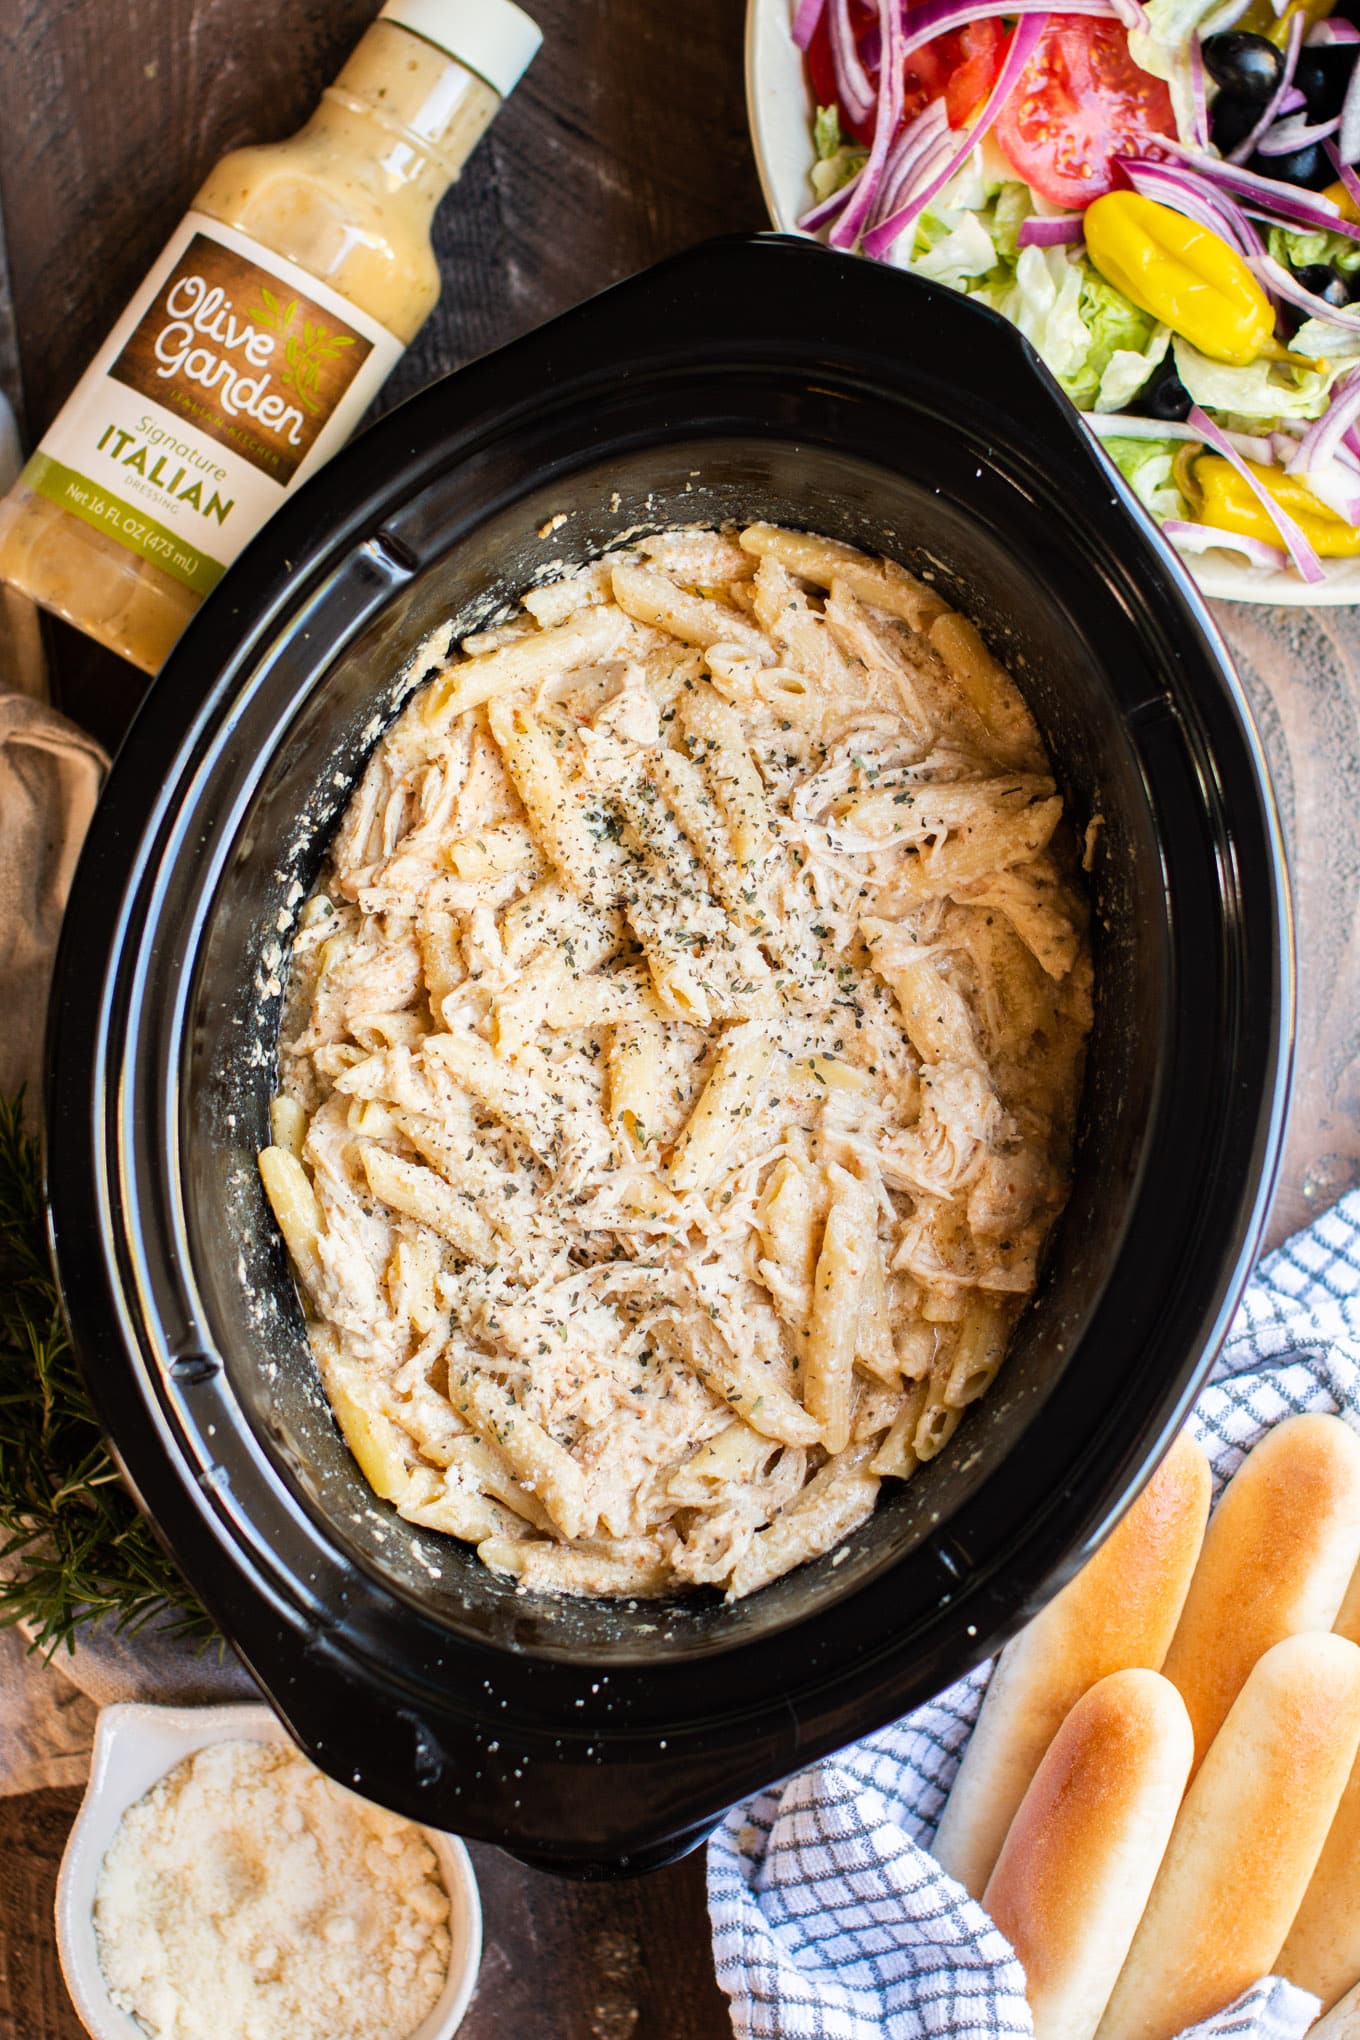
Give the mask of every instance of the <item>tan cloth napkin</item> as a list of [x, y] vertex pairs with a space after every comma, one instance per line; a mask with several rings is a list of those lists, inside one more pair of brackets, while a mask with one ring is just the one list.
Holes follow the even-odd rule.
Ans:
[[[25, 1086], [29, 1121], [36, 1126], [41, 1095], [42, 1043], [48, 988], [61, 919], [83, 838], [94, 810], [107, 760], [97, 743], [30, 692], [0, 692], [0, 1013], [0, 1086], [7, 1094]], [[195, 1651], [151, 1627], [136, 1637], [119, 1637], [106, 1625], [83, 1633], [74, 1653], [61, 1652], [48, 1664], [14, 1630], [0, 1631], [0, 1795], [80, 1782], [86, 1776], [97, 1708], [118, 1700], [139, 1699], [178, 1704], [258, 1697], [257, 1689], [234, 1657]]]
[[9, 1094], [26, 1085], [30, 1123], [35, 1121], [41, 1082], [41, 1054], [48, 985], [61, 918], [78, 854], [92, 814], [107, 761], [99, 745], [45, 703], [23, 693], [0, 693], [0, 1010], [6, 1018], [0, 1033], [0, 1088]]

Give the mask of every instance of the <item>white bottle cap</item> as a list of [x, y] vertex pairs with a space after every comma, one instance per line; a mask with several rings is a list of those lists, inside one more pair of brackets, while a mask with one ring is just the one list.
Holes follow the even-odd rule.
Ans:
[[423, 37], [480, 75], [503, 98], [509, 96], [541, 45], [542, 32], [528, 14], [510, 0], [385, 0], [379, 15]]

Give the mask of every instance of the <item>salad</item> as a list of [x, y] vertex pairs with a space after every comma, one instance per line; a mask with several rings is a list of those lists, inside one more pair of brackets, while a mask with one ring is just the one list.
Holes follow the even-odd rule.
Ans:
[[1067, 0], [1060, 12], [1038, 0], [801, 0], [792, 21], [815, 103], [812, 201], [799, 224], [833, 244], [954, 287], [999, 311], [1027, 336], [1167, 535], [1187, 554], [1225, 548], [1263, 575], [1288, 571], [1313, 584], [1325, 579], [1324, 560], [1360, 557], [1360, 174], [1360, 28], [1327, 0]]

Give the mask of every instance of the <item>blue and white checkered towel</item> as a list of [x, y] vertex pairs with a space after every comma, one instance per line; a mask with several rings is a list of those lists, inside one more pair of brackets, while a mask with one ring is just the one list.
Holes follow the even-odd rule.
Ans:
[[[903, 1719], [729, 1814], [709, 1845], [708, 1884], [718, 1982], [729, 1995], [738, 2040], [986, 2040], [1033, 2035], [1021, 1967], [1001, 1932], [927, 1852], [990, 1675], [989, 1663]], [[1245, 1294], [1222, 1354], [1191, 1419], [1221, 1487], [1259, 1436], [1283, 1417], [1306, 1411], [1339, 1411], [1360, 1430], [1360, 1190], [1262, 1262]], [[1298, 2040], [1317, 2014], [1318, 2000], [1279, 1979], [1267, 1979], [1193, 2033], [1253, 2040]]]

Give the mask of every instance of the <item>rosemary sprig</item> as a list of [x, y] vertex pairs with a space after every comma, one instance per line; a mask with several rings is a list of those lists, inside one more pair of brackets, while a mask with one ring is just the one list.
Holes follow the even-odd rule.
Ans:
[[34, 1647], [49, 1656], [61, 1645], [73, 1650], [78, 1629], [110, 1618], [115, 1631], [134, 1633], [159, 1617], [173, 1634], [206, 1640], [215, 1634], [211, 1620], [158, 1543], [123, 1484], [111, 1458], [67, 1337], [45, 1243], [38, 1144], [24, 1134], [20, 1098], [0, 1098], [0, 1570], [0, 1626], [27, 1625]]

